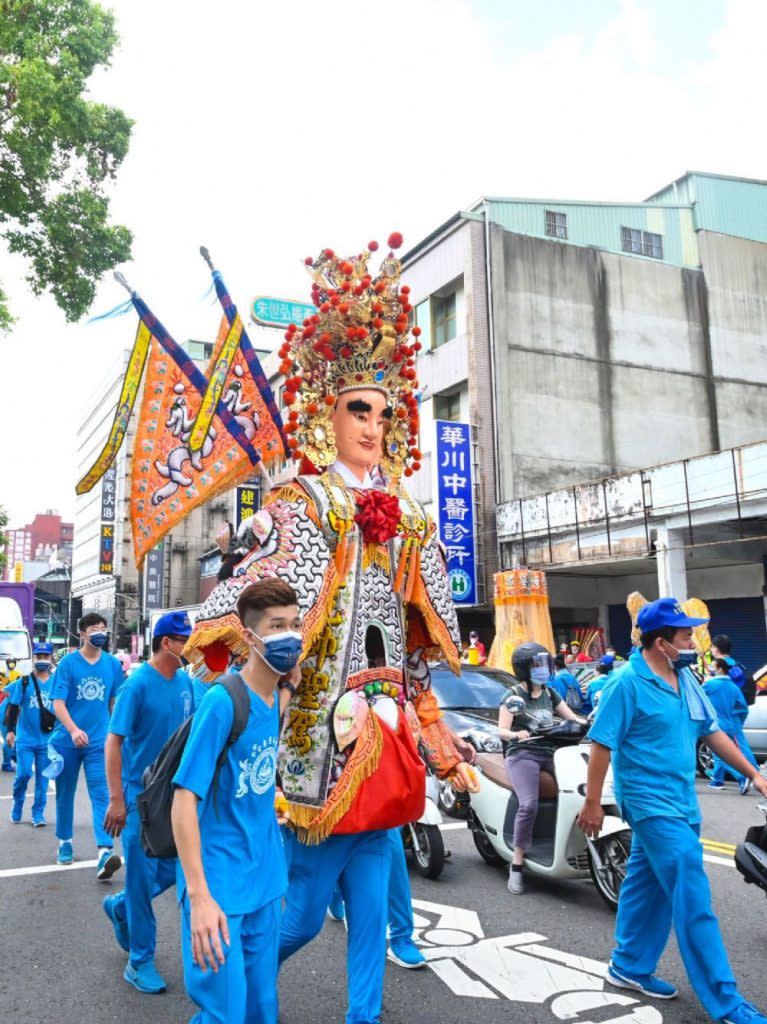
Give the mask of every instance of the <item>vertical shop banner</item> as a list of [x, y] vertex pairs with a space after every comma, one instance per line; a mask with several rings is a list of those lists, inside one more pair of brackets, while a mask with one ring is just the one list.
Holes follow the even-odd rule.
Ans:
[[101, 518], [102, 522], [109, 523], [115, 522], [116, 516], [116, 496], [117, 468], [113, 464], [103, 475], [101, 483]]
[[256, 481], [251, 481], [245, 485], [236, 487], [236, 529], [238, 529], [243, 521], [258, 511], [260, 507], [260, 482]]
[[438, 483], [438, 526], [440, 538], [446, 549], [448, 574], [453, 600], [458, 604], [475, 604], [477, 600], [476, 591], [476, 555], [473, 492], [471, 428], [469, 424], [437, 420], [436, 425], [436, 448]]
[[102, 523], [100, 529], [99, 575], [112, 575], [114, 571], [114, 525]]
[[164, 579], [165, 559], [164, 542], [161, 542], [147, 553], [144, 570], [145, 576], [145, 600], [144, 607], [145, 613], [162, 608], [164, 604]]

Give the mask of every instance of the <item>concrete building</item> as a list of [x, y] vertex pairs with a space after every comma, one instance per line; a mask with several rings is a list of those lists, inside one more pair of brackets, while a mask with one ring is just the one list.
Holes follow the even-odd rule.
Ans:
[[52, 509], [35, 515], [33, 522], [22, 527], [8, 530], [7, 561], [4, 571], [4, 579], [10, 580], [14, 575], [16, 563], [22, 563], [23, 567], [22, 573], [23, 581], [32, 582], [47, 571], [52, 560], [65, 564], [71, 562], [73, 537], [73, 524], [63, 522], [60, 515]]
[[[646, 467], [764, 440], [767, 391], [767, 183], [691, 172], [642, 202], [617, 204], [486, 198], [456, 214], [404, 256], [417, 321], [428, 341], [417, 366], [423, 389], [421, 449], [426, 451], [423, 497], [435, 491], [433, 419], [460, 418], [473, 424], [481, 478], [476, 513], [483, 560], [484, 599], [477, 608], [487, 625], [496, 547], [495, 506]], [[554, 623], [595, 625], [599, 607], [558, 582], [558, 574], [550, 580]], [[520, 537], [506, 532], [500, 546], [500, 568], [510, 568]], [[761, 600], [761, 585], [739, 573], [741, 597]], [[732, 589], [716, 588], [700, 598], [732, 600]], [[622, 580], [623, 598], [632, 587]]]

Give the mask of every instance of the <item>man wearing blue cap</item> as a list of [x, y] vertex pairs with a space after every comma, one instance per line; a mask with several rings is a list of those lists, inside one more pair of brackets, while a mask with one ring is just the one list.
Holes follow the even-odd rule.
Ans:
[[48, 780], [43, 773], [48, 764], [47, 749], [49, 734], [42, 729], [41, 708], [52, 709], [51, 693], [53, 649], [51, 643], [36, 643], [33, 648], [33, 672], [31, 676], [18, 679], [12, 683], [9, 691], [8, 702], [11, 709], [9, 729], [7, 734], [9, 746], [15, 748], [17, 757], [16, 772], [13, 789], [13, 801], [10, 817], [12, 823], [20, 823], [28, 786], [34, 767], [35, 777], [35, 788], [32, 809], [32, 822], [35, 827], [46, 826], [45, 814]]
[[674, 598], [663, 598], [645, 606], [637, 616], [642, 645], [604, 688], [590, 736], [593, 742], [589, 763], [586, 801], [578, 821], [585, 834], [597, 838], [605, 817], [600, 800], [606, 773], [612, 757], [616, 799], [634, 834], [627, 874], [621, 889], [616, 924], [616, 944], [606, 977], [609, 984], [660, 999], [674, 998], [677, 990], [653, 974], [668, 940], [672, 922], [690, 983], [708, 1014], [722, 1024], [767, 1024], [767, 1018], [740, 996], [730, 967], [718, 922], [711, 909], [711, 897], [699, 838], [701, 817], [695, 791], [696, 747], [701, 736], [717, 755], [751, 780], [755, 788], [767, 796], [767, 783], [720, 728], [713, 708], [690, 669], [697, 656], [692, 629], [708, 620], [688, 617]]
[[81, 641], [81, 648], [67, 655], [59, 662], [52, 687], [53, 710], [59, 721], [51, 737], [51, 743], [58, 757], [46, 771], [56, 779], [56, 833], [59, 843], [57, 862], [63, 866], [73, 862], [74, 801], [81, 768], [84, 769], [92, 810], [94, 832], [98, 849], [97, 878], [105, 882], [122, 866], [121, 858], [113, 851], [113, 839], [104, 829], [103, 822], [108, 800], [104, 761], [104, 747], [109, 719], [124, 676], [119, 661], [106, 650], [108, 642], [107, 622], [99, 612], [89, 612], [82, 616], [78, 625]]
[[126, 875], [125, 891], [104, 898], [103, 908], [113, 925], [118, 943], [130, 954], [123, 978], [139, 991], [152, 994], [164, 991], [167, 985], [155, 967], [156, 923], [152, 907], [152, 899], [175, 883], [176, 859], [154, 859], [147, 856], [142, 847], [136, 797], [143, 789], [142, 774], [156, 758], [169, 738], [191, 713], [193, 704], [191, 679], [183, 669], [182, 651], [191, 633], [191, 623], [185, 612], [176, 611], [161, 616], [154, 627], [151, 659], [133, 673], [122, 688], [111, 720], [105, 748], [107, 779], [110, 799], [104, 826], [115, 837], [122, 833]]

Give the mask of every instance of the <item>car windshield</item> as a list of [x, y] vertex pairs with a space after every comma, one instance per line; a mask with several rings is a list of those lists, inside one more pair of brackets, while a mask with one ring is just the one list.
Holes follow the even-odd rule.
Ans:
[[514, 682], [514, 677], [501, 671], [472, 671], [463, 666], [461, 677], [456, 677], [449, 669], [435, 668], [431, 672], [432, 686], [440, 708], [476, 708], [497, 709], [505, 692]]
[[27, 632], [22, 630], [6, 630], [0, 631], [0, 658], [5, 659], [28, 659], [30, 656], [30, 644]]

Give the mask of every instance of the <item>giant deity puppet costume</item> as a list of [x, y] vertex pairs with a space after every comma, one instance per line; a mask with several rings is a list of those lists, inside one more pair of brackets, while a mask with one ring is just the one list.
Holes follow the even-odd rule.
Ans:
[[290, 880], [279, 955], [282, 961], [319, 933], [332, 891], [338, 882], [345, 900], [349, 935], [349, 1024], [372, 1024], [380, 1018], [385, 961], [388, 873], [387, 831], [417, 819], [423, 811], [425, 778], [418, 747], [439, 777], [452, 779], [458, 788], [474, 787], [472, 775], [453, 745], [430, 688], [428, 659], [439, 656], [459, 674], [459, 634], [444, 561], [433, 521], [399, 483], [418, 468], [417, 328], [408, 329], [409, 289], [399, 284], [401, 263], [390, 251], [375, 278], [368, 268], [375, 242], [366, 251], [345, 261], [328, 249], [306, 263], [313, 280], [312, 299], [319, 311], [300, 327], [291, 324], [281, 351], [291, 448], [302, 469], [296, 479], [267, 493], [261, 510], [242, 525], [240, 538], [248, 552], [204, 603], [186, 653], [213, 677], [248, 652], [234, 608], [238, 597], [251, 581], [274, 575], [290, 583], [298, 595], [304, 624], [301, 678], [286, 708], [281, 738], [278, 768], [292, 826], [286, 841]]

